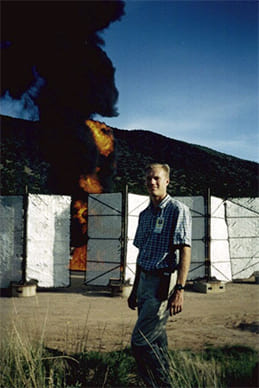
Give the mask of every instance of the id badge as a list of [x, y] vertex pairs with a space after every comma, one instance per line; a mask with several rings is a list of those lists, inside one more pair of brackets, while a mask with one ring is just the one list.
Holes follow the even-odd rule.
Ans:
[[163, 228], [164, 222], [164, 218], [162, 217], [158, 217], [156, 220], [156, 224], [154, 230], [155, 233], [161, 233]]

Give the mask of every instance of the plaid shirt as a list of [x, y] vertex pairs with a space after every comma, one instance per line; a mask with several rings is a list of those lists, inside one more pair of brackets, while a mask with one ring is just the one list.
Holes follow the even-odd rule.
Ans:
[[[140, 213], [138, 226], [134, 240], [134, 244], [139, 250], [137, 262], [139, 266], [148, 271], [160, 268], [173, 268], [176, 264], [176, 253], [172, 251], [173, 245], [187, 245], [191, 246], [191, 230], [192, 224], [190, 212], [188, 207], [179, 201], [175, 200], [168, 194], [159, 205], [157, 209], [151, 203], [145, 210]], [[158, 224], [160, 219], [160, 229]]]

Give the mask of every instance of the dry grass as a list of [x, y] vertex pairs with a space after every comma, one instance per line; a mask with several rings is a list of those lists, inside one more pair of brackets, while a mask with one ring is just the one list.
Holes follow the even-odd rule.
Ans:
[[[42, 323], [41, 333], [35, 338], [35, 333], [19, 323], [19, 319], [13, 321], [12, 327], [6, 331], [6, 335], [1, 335], [0, 388], [24, 388], [73, 388], [96, 387], [139, 387], [143, 386], [137, 374], [135, 362], [129, 349], [107, 353], [87, 351], [87, 340], [88, 336], [87, 325], [87, 315], [83, 332], [75, 339], [68, 322], [64, 334], [64, 348], [74, 350], [73, 356], [55, 350], [46, 348], [44, 343], [48, 314]], [[251, 378], [257, 359], [256, 352], [248, 348], [232, 348], [222, 349], [211, 349], [198, 354], [187, 351], [180, 351], [170, 352], [170, 368], [169, 372], [172, 387], [183, 388], [225, 388], [231, 386], [232, 379], [237, 378], [244, 383], [246, 387], [250, 386]], [[106, 329], [105, 324], [99, 328], [99, 349], [102, 350], [102, 338]]]

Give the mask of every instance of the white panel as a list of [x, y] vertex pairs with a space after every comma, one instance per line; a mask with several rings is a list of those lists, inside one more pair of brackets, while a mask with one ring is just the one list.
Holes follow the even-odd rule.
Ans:
[[133, 242], [137, 228], [138, 224], [139, 214], [149, 205], [150, 201], [148, 196], [138, 195], [128, 193], [128, 220], [127, 218], [128, 225], [128, 234], [126, 262], [125, 276], [125, 280], [133, 284], [134, 278], [135, 277], [136, 263], [138, 254], [138, 250], [133, 244]]
[[86, 284], [97, 286], [108, 286], [110, 279], [120, 279], [121, 276], [120, 271], [120, 265], [118, 264], [104, 263], [91, 263], [91, 262], [87, 264], [86, 280]]
[[259, 270], [259, 231], [259, 198], [234, 198], [227, 201], [227, 213], [228, 227], [230, 246], [230, 251], [232, 271], [232, 278], [249, 278], [254, 272]]
[[228, 238], [228, 230], [227, 225], [225, 221], [225, 219], [211, 217], [211, 237], [212, 239], [216, 239], [227, 240]]
[[87, 256], [86, 283], [88, 284], [100, 286], [108, 286], [110, 278], [120, 279], [121, 277], [120, 267], [121, 259], [121, 243], [120, 239], [122, 234], [122, 193], [103, 193], [101, 194], [93, 194], [89, 195], [88, 204], [88, 233]]
[[[114, 263], [115, 262], [120, 263], [121, 257], [121, 245], [119, 240], [110, 240], [112, 239], [104, 240], [100, 240], [90, 239], [89, 241], [88, 239], [87, 254], [87, 260], [92, 261], [97, 261], [100, 263], [110, 262]], [[93, 268], [92, 264], [90, 268], [87, 263], [87, 271], [88, 271]]]
[[191, 252], [192, 252], [191, 256], [192, 258], [192, 262], [204, 262], [205, 260], [205, 245], [203, 241], [197, 240], [196, 241], [192, 241], [192, 248]]
[[229, 247], [228, 232], [228, 227], [226, 219], [225, 201], [220, 198], [215, 197], [211, 196], [211, 218], [210, 222], [211, 228], [210, 233], [211, 231], [210, 255], [211, 263], [211, 276], [216, 278], [218, 280], [224, 281], [228, 281], [232, 279], [231, 270], [230, 251]]
[[222, 263], [213, 263], [211, 266], [211, 277], [215, 277], [217, 280], [224, 281], [231, 281], [232, 279], [232, 275], [230, 262], [224, 262]]
[[192, 218], [192, 246], [191, 263], [190, 270], [188, 276], [188, 280], [194, 280], [200, 278], [204, 278], [205, 274], [205, 244], [203, 240], [205, 236], [205, 209], [204, 198], [201, 196], [178, 197], [172, 197], [178, 200], [188, 206], [191, 212]]
[[110, 238], [118, 238], [118, 240], [121, 236], [122, 230], [121, 219], [121, 215], [116, 215], [112, 216], [106, 215], [94, 215], [96, 216], [91, 215], [93, 216], [88, 216], [88, 237], [91, 238], [97, 238], [101, 239]]
[[205, 235], [205, 218], [203, 217], [198, 217], [194, 216], [196, 217], [192, 217], [192, 239], [203, 239]]
[[128, 241], [127, 250], [127, 264], [132, 264], [136, 265], [136, 260], [138, 253], [138, 248], [137, 248], [133, 245], [133, 241], [131, 240]]
[[11, 281], [17, 282], [22, 279], [22, 271], [21, 271], [23, 248], [23, 196], [2, 196], [0, 199], [0, 272], [0, 288], [5, 288], [9, 287]]
[[253, 237], [258, 236], [259, 226], [259, 216], [256, 218], [247, 218], [243, 217], [237, 218], [228, 218], [228, 222], [229, 234], [230, 237]]
[[92, 216], [93, 215], [116, 215], [121, 214], [122, 208], [122, 194], [120, 193], [103, 193], [101, 194], [90, 194], [88, 198], [88, 215]]
[[127, 249], [127, 257], [125, 275], [125, 281], [129, 282], [129, 284], [133, 284], [135, 276], [136, 267], [136, 263], [138, 254], [138, 248], [135, 247], [132, 240], [128, 240]]
[[[53, 231], [53, 237], [50, 237], [47, 241], [46, 236], [52, 231], [48, 227], [42, 234], [38, 240], [36, 240], [36, 234], [33, 235], [33, 237], [27, 239], [28, 243], [27, 258], [27, 277], [33, 269], [42, 270], [46, 267], [53, 267], [57, 265], [62, 265], [67, 269], [68, 261], [63, 259], [69, 254], [68, 244], [69, 238], [66, 240], [59, 240], [55, 237], [55, 233]], [[35, 278], [29, 277], [33, 279], [37, 279]]]
[[255, 198], [233, 198], [228, 200], [227, 203], [227, 216], [230, 217], [258, 217], [259, 213], [259, 197]]
[[148, 196], [132, 194], [129, 193], [128, 196], [128, 214], [131, 215], [138, 216], [140, 213], [142, 211], [149, 205], [150, 201]]
[[178, 196], [173, 197], [173, 198], [180, 201], [190, 208], [192, 215], [192, 216], [196, 216], [197, 214], [202, 215], [206, 214], [205, 213], [204, 202], [204, 198], [201, 196], [191, 196], [187, 197], [183, 196], [184, 197]]
[[215, 197], [211, 197], [211, 238], [214, 239], [220, 239], [227, 240], [228, 238], [228, 227], [225, 218], [225, 202], [220, 198]]
[[212, 240], [210, 245], [211, 253], [210, 251], [211, 259], [211, 276], [217, 278], [217, 280], [225, 281], [229, 281], [232, 279], [231, 270], [231, 264], [229, 250], [229, 245], [228, 240]]
[[135, 236], [138, 224], [138, 219], [140, 219], [136, 216], [130, 216], [129, 214], [128, 219], [128, 239], [133, 240]]
[[230, 245], [231, 259], [234, 258], [251, 257], [255, 257], [259, 255], [259, 237], [257, 238], [250, 238], [252, 239], [246, 238], [237, 238], [235, 239], [231, 238], [230, 241]]
[[230, 260], [229, 249], [229, 245], [227, 240], [212, 240], [210, 245], [211, 249], [211, 262], [215, 265], [216, 263], [224, 261], [224, 262], [228, 262], [230, 267]]
[[197, 241], [192, 241], [192, 248], [191, 261], [190, 270], [188, 274], [188, 280], [194, 280], [198, 278], [203, 278], [205, 275], [205, 264], [204, 266], [205, 260], [205, 247], [204, 242], [200, 240], [195, 240]]
[[26, 276], [27, 280], [36, 279], [40, 287], [64, 287], [69, 285], [69, 271], [70, 249], [70, 207], [71, 199], [67, 196], [45, 195], [34, 195], [30, 194], [28, 201], [27, 228], [27, 261]]
[[125, 282], [128, 284], [132, 285], [134, 281], [136, 268], [136, 264], [135, 263], [133, 264], [128, 264], [128, 262], [126, 266], [125, 277]]
[[193, 280], [201, 278], [204, 278], [205, 274], [205, 268], [204, 263], [198, 264], [200, 263], [194, 263], [192, 262], [190, 266], [190, 270], [188, 276], [188, 280]]
[[225, 202], [223, 199], [212, 196], [211, 197], [211, 215], [212, 217], [216, 217], [225, 218]]
[[257, 258], [252, 258], [232, 259], [231, 261], [232, 271], [232, 275], [233, 279], [240, 279], [244, 278], [245, 279], [250, 277], [254, 272], [259, 271], [259, 257], [255, 257]]

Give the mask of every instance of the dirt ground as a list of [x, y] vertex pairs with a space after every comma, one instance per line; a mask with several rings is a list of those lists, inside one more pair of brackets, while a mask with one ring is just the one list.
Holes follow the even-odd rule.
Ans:
[[[48, 347], [69, 353], [79, 352], [84, 349], [102, 351], [108, 351], [120, 349], [130, 345], [130, 337], [137, 315], [136, 311], [130, 310], [127, 306], [127, 297], [120, 295], [112, 297], [110, 292], [91, 291], [86, 289], [80, 278], [74, 278], [70, 288], [51, 291], [37, 291], [36, 295], [31, 297], [0, 297], [1, 329], [1, 336], [6, 335], [10, 331], [10, 327], [14, 327], [22, 334], [22, 338], [32, 338], [43, 339]], [[258, 333], [259, 297], [259, 285], [254, 282], [227, 283], [224, 292], [202, 294], [191, 289], [185, 291], [185, 298], [184, 311], [176, 316], [169, 319], [167, 326], [169, 345], [170, 349], [201, 349], [209, 345], [221, 346], [228, 345], [246, 345], [259, 349]]]

